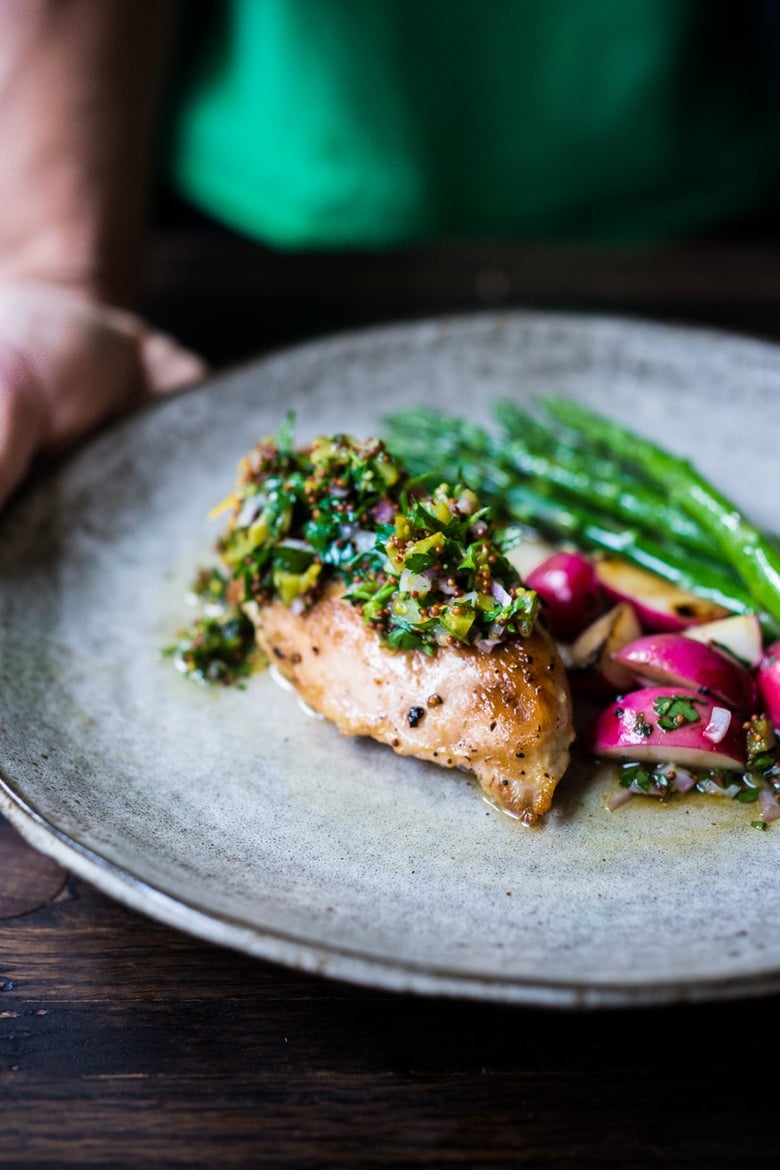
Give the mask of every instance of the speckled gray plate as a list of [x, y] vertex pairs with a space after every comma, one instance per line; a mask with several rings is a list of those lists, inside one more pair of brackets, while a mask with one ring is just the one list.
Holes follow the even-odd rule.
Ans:
[[376, 987], [555, 1007], [630, 1006], [780, 991], [779, 828], [758, 834], [743, 806], [706, 798], [661, 807], [638, 800], [612, 814], [604, 808], [614, 780], [592, 771], [566, 777], [545, 827], [528, 831], [487, 805], [468, 776], [400, 758], [373, 743], [342, 739], [329, 724], [311, 718], [268, 675], [254, 678], [246, 690], [205, 691], [181, 678], [159, 651], [188, 616], [182, 597], [196, 567], [207, 562], [218, 526], [205, 513], [231, 489], [236, 461], [257, 437], [276, 429], [286, 409], [295, 408], [301, 441], [320, 431], [376, 432], [385, 410], [425, 402], [488, 420], [491, 400], [547, 392], [577, 396], [687, 453], [764, 526], [777, 525], [777, 424], [780, 419], [780, 352], [771, 346], [723, 335], [617, 320], [513, 313], [434, 321], [337, 337], [273, 356], [135, 415], [86, 444], [64, 467], [22, 496], [0, 525], [0, 807], [32, 843], [122, 902], [176, 927], [260, 957]]

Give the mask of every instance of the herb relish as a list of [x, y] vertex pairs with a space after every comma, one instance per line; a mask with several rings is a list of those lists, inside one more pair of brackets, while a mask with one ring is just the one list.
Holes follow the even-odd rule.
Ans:
[[190, 591], [190, 601], [200, 609], [200, 615], [190, 626], [180, 631], [176, 641], [165, 648], [164, 653], [173, 659], [178, 669], [192, 680], [205, 684], [240, 685], [262, 661], [262, 657], [256, 648], [253, 625], [239, 608], [227, 600], [228, 578], [218, 569], [200, 570]]
[[[753, 715], [744, 724], [746, 755], [744, 772], [721, 768], [684, 767], [672, 762], [641, 763], [634, 761], [624, 763], [619, 770], [619, 786], [631, 794], [642, 794], [668, 800], [677, 794], [684, 794], [692, 791], [731, 798], [742, 804], [756, 804], [761, 807], [762, 819], [751, 821], [753, 828], [767, 829], [766, 812], [773, 818], [774, 803], [780, 795], [780, 747], [772, 724], [764, 715]], [[659, 716], [658, 725], [670, 731], [684, 722], [696, 722], [700, 719], [688, 695], [670, 696], [664, 703], [656, 699], [655, 710]]]
[[[526, 587], [493, 538], [490, 511], [464, 483], [432, 485], [428, 476], [412, 477], [377, 437], [361, 441], [345, 433], [319, 437], [303, 449], [294, 448], [291, 415], [275, 437], [264, 438], [241, 460], [235, 491], [211, 513], [214, 517], [230, 509], [230, 519], [216, 546], [222, 567], [205, 575], [206, 580], [222, 582], [224, 607], [219, 616], [233, 640], [253, 628], [241, 609], [246, 603], [278, 600], [295, 612], [305, 612], [335, 583], [390, 649], [421, 650], [430, 656], [441, 646], [472, 646], [485, 653], [511, 637], [530, 635], [538, 615], [539, 597]], [[213, 617], [199, 620], [173, 647], [180, 670], [208, 680], [210, 672], [229, 682], [230, 655], [222, 655]], [[203, 660], [210, 647], [221, 664], [212, 670]]]

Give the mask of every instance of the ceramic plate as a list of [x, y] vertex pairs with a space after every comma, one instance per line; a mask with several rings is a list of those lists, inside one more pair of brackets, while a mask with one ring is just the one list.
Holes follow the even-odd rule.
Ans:
[[424, 402], [486, 421], [496, 397], [525, 401], [544, 391], [576, 397], [695, 457], [696, 463], [765, 527], [777, 526], [776, 423], [780, 409], [780, 352], [770, 345], [708, 332], [604, 318], [506, 313], [393, 326], [319, 341], [252, 364], [136, 414], [89, 442], [50, 477], [27, 491], [3, 517], [0, 533], [0, 769], [3, 811], [32, 843], [128, 906], [203, 938], [279, 963], [375, 987], [545, 1006], [630, 1006], [780, 991], [780, 909], [773, 878], [780, 870], [780, 828], [758, 833], [742, 805], [706, 797], [661, 806], [639, 799], [613, 813], [605, 808], [615, 779], [592, 768], [566, 776], [545, 826], [529, 831], [486, 804], [469, 776], [398, 757], [372, 742], [344, 739], [327, 723], [312, 718], [267, 675], [254, 677], [245, 690], [204, 690], [182, 678], [160, 651], [189, 616], [183, 597], [197, 567], [209, 563], [218, 525], [206, 511], [231, 490], [237, 459], [293, 407], [300, 441], [331, 430], [376, 433], [387, 410]]

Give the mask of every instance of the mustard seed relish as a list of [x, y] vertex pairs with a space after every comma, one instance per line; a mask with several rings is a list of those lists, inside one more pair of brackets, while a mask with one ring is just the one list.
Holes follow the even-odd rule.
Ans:
[[278, 601], [303, 613], [334, 581], [343, 585], [345, 598], [360, 608], [366, 622], [376, 629], [386, 646], [434, 653], [439, 645], [473, 645], [486, 652], [508, 637], [530, 634], [538, 612], [538, 597], [524, 585], [493, 539], [489, 508], [482, 507], [474, 491], [462, 484], [431, 484], [424, 476], [413, 478], [377, 437], [361, 441], [345, 433], [318, 437], [308, 446], [297, 450], [292, 443], [292, 419], [288, 418], [275, 437], [262, 439], [241, 461], [235, 491], [213, 514], [230, 509], [230, 518], [216, 548], [228, 579], [227, 596], [238, 607], [248, 601]]

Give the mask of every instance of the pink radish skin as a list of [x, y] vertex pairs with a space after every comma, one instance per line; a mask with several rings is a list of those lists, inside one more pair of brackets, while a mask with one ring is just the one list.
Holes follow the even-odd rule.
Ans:
[[780, 729], [780, 639], [769, 645], [757, 668], [757, 678], [759, 690], [765, 713], [776, 729]]
[[628, 601], [633, 605], [644, 628], [651, 631], [680, 631], [698, 623], [713, 621], [732, 615], [724, 607], [698, 597], [644, 569], [611, 556], [605, 556], [596, 560], [594, 567], [597, 578], [605, 595], [614, 601]]
[[695, 691], [704, 692], [726, 703], [744, 715], [752, 714], [756, 709], [757, 693], [755, 680], [750, 671], [730, 655], [712, 646], [677, 633], [657, 633], [643, 636], [613, 653], [613, 661], [631, 671], [643, 682], [682, 687]]
[[602, 606], [602, 595], [593, 564], [590, 559], [581, 554], [563, 551], [558, 551], [549, 556], [532, 570], [525, 579], [525, 584], [536, 592], [543, 601], [543, 612], [551, 634], [557, 641], [570, 642], [600, 613]]
[[[663, 687], [646, 687], [629, 693], [614, 701], [597, 719], [592, 738], [592, 752], [600, 758], [626, 760], [644, 763], [675, 763], [681, 767], [704, 769], [719, 768], [742, 772], [745, 767], [745, 736], [739, 716], [709, 699], [683, 688]], [[653, 705], [657, 698], [683, 696], [693, 701], [700, 720], [666, 731], [658, 725], [659, 716]]]

